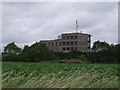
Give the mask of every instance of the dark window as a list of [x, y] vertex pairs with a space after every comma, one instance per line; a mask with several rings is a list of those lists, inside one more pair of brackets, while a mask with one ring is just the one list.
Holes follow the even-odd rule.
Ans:
[[73, 41], [71, 41], [71, 45], [73, 45]]
[[71, 50], [73, 50], [73, 47], [71, 47]]
[[79, 50], [81, 50], [81, 47], [79, 47]]
[[52, 46], [54, 46], [54, 43], [52, 41]]
[[67, 39], [69, 39], [69, 36], [67, 36]]
[[81, 41], [79, 41], [79, 45], [81, 45]]
[[82, 42], [82, 45], [84, 45], [84, 42]]
[[73, 36], [71, 36], [71, 39], [73, 39]]
[[59, 46], [61, 46], [61, 42], [59, 42]]
[[67, 45], [69, 45], [69, 42], [67, 42]]
[[67, 50], [69, 50], [69, 47], [67, 47]]
[[75, 46], [75, 50], [78, 50], [77, 46], [76, 48]]
[[65, 45], [65, 42], [63, 42], [62, 45]]
[[81, 36], [79, 36], [79, 39], [81, 39]]
[[76, 40], [75, 43], [76, 46], [78, 44]]
[[63, 49], [64, 50], [66, 50], [64, 46]]
[[50, 43], [47, 44], [50, 46]]
[[57, 42], [55, 43], [56, 45], [57, 47]]
[[84, 37], [85, 36], [80, 37], [83, 39]]
[[74, 36], [74, 39], [77, 39], [77, 36]]

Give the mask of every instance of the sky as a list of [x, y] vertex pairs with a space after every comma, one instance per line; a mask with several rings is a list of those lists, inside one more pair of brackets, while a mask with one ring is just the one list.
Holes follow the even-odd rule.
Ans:
[[25, 44], [26, 45], [30, 45], [41, 40], [51, 40], [57, 39], [59, 34], [66, 33], [71, 33], [75, 32], [76, 25], [75, 24], [76, 20], [78, 20], [78, 24], [79, 26], [78, 31], [82, 31], [82, 33], [87, 33], [92, 35], [92, 45], [96, 40], [105, 41], [111, 44], [117, 44], [118, 42], [118, 3], [116, 2], [5, 2], [3, 3], [2, 4], [2, 43], [3, 47], [7, 45], [9, 43], [14, 42], [21, 48], [23, 48]]

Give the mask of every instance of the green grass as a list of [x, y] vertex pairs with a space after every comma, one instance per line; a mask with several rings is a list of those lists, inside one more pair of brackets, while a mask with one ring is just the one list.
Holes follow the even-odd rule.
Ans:
[[118, 65], [112, 64], [86, 64], [62, 63], [37, 63], [25, 62], [27, 63], [21, 62], [3, 62], [2, 67], [2, 82], [3, 88], [117, 88], [118, 86], [118, 70], [117, 72]]

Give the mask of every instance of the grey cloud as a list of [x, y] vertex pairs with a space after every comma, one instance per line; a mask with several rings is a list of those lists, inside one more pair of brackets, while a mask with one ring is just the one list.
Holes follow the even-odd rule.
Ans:
[[117, 14], [118, 16], [117, 9], [117, 3], [104, 3], [106, 2], [100, 3], [92, 3], [94, 2], [86, 3], [74, 2], [66, 3], [68, 2], [62, 3], [41, 3], [43, 2], [35, 3], [31, 2], [21, 3], [14, 3], [10, 2], [12, 3], [3, 3], [3, 44], [6, 44], [13, 41], [17, 43], [17, 44], [21, 46], [23, 44], [30, 44], [34, 42], [46, 39], [56, 39], [59, 34], [67, 32], [75, 32], [75, 21], [77, 18], [79, 25], [79, 31], [81, 31], [92, 34], [93, 36], [92, 40], [93, 42], [98, 39], [107, 41], [111, 43], [117, 43], [117, 38], [116, 34], [118, 33], [117, 30]]

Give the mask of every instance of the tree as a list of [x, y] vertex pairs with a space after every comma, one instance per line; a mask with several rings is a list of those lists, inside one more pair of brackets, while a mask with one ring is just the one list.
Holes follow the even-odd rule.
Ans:
[[105, 41], [103, 42], [97, 41], [93, 43], [92, 51], [95, 52], [101, 51], [105, 50], [110, 49], [110, 45], [106, 42]]
[[21, 48], [20, 48], [13, 42], [8, 44], [6, 45], [8, 46], [4, 47], [4, 53], [11, 54], [20, 54], [21, 50]]
[[6, 44], [8, 45], [4, 47], [4, 52], [2, 54], [2, 60], [5, 61], [20, 61], [20, 56], [22, 49], [17, 46], [13, 41], [12, 43]]
[[94, 42], [94, 44], [92, 48], [92, 51], [94, 52], [90, 52], [86, 55], [88, 59], [89, 60], [93, 63], [118, 63], [120, 59], [119, 55], [117, 54], [120, 53], [120, 44], [112, 45], [114, 44], [109, 45], [108, 43], [104, 42], [96, 41], [98, 42]]
[[23, 50], [22, 55], [25, 57], [26, 61], [31, 61], [36, 62], [34, 61], [48, 60], [56, 60], [57, 58], [57, 57], [52, 51], [51, 52], [47, 46], [39, 42], [37, 42], [35, 43], [29, 47], [30, 46], [25, 46]]

